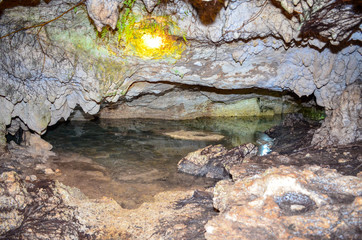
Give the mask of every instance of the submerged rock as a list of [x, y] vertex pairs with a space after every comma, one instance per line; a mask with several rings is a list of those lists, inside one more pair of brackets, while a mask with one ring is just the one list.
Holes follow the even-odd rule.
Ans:
[[214, 189], [214, 206], [221, 214], [209, 221], [205, 227], [206, 231], [206, 239], [290, 239], [294, 238], [305, 239], [319, 239], [328, 236], [333, 239], [359, 239], [362, 235], [361, 231], [362, 191], [362, 178], [341, 175], [332, 170], [314, 166], [307, 166], [303, 168], [281, 166], [281, 167], [268, 169], [264, 173], [232, 182], [225, 180], [219, 182]]
[[[0, 48], [3, 53], [0, 57], [2, 64], [0, 68], [0, 135], [4, 135], [9, 124], [18, 117], [29, 129], [43, 135], [48, 127], [63, 119], [67, 119], [78, 105], [85, 113], [96, 114], [102, 105], [120, 100], [120, 115], [131, 113], [135, 117], [165, 117], [176, 116], [181, 117], [210, 112], [210, 105], [214, 116], [226, 115], [231, 116], [242, 114], [238, 111], [245, 101], [254, 108], [242, 111], [254, 115], [284, 112], [283, 104], [278, 104], [268, 110], [269, 105], [259, 104], [256, 99], [266, 94], [255, 94], [249, 89], [267, 89], [273, 91], [291, 91], [301, 97], [314, 95], [318, 104], [329, 109], [327, 118], [332, 117], [331, 121], [326, 121], [326, 130], [317, 135], [331, 140], [325, 143], [346, 143], [360, 138], [357, 127], [359, 119], [352, 115], [348, 120], [351, 124], [342, 125], [353, 107], [341, 108], [336, 100], [348, 86], [355, 82], [360, 85], [361, 66], [360, 35], [359, 27], [361, 13], [354, 8], [355, 1], [334, 1], [330, 7], [326, 1], [292, 1], [263, 1], [230, 1], [228, 7], [220, 9], [212, 24], [205, 25], [199, 21], [196, 9], [187, 1], [177, 0], [155, 6], [157, 1], [135, 1], [134, 18], [139, 19], [148, 14], [143, 8], [144, 2], [149, 12], [152, 8], [155, 16], [172, 16], [172, 25], [180, 28], [179, 38], [188, 39], [188, 46], [179, 62], [145, 60], [131, 56], [121, 48], [116, 34], [108, 33], [108, 28], [103, 28], [102, 39], [98, 38], [94, 24], [100, 32], [105, 25], [115, 29], [122, 0], [87, 0], [84, 7], [72, 8], [85, 1], [73, 0], [65, 1], [53, 0], [49, 1], [39, 1], [32, 7], [2, 5], [0, 26], [1, 38]], [[323, 38], [304, 37], [300, 29], [318, 19], [324, 24], [342, 18], [328, 30], [319, 32]], [[335, 44], [344, 42], [337, 48], [328, 47], [328, 42]], [[333, 14], [324, 14], [322, 19], [318, 18], [320, 11]], [[0, 136], [0, 146], [5, 145], [4, 137]], [[326, 131], [342, 126], [342, 131]], [[137, 111], [124, 105], [137, 106]], [[163, 101], [172, 98], [168, 104]], [[340, 5], [342, 11], [336, 11]], [[42, 26], [37, 29], [30, 26]], [[174, 88], [179, 90], [169, 92]]]
[[224, 136], [219, 134], [215, 134], [198, 131], [189, 131], [179, 130], [181, 131], [168, 132], [164, 134], [166, 135], [176, 139], [190, 140], [203, 141], [218, 141], [223, 139], [225, 137]]
[[[304, 148], [288, 154], [274, 153], [264, 156], [256, 156], [256, 146], [247, 144], [228, 150], [220, 145], [206, 147], [190, 154], [192, 163], [184, 162], [193, 172], [198, 173], [206, 166], [211, 166], [211, 175], [226, 173], [228, 178], [231, 173], [233, 179], [222, 180], [213, 188], [202, 190], [187, 190], [162, 192], [133, 209], [126, 209], [112, 198], [99, 196], [91, 200], [79, 190], [50, 180], [43, 180], [50, 175], [40, 174], [36, 176], [29, 173], [21, 174], [29, 170], [19, 167], [20, 163], [34, 170], [34, 166], [41, 164], [40, 169], [49, 167], [43, 158], [29, 159], [33, 156], [22, 146], [17, 147], [25, 152], [9, 150], [15, 159], [0, 160], [0, 218], [5, 220], [0, 222], [0, 238], [9, 239], [169, 239], [322, 239], [361, 239], [362, 192], [361, 142], [345, 146], [329, 147], [324, 149]], [[68, 178], [72, 175], [82, 175], [96, 186], [97, 193], [108, 186], [99, 184], [95, 179], [105, 180], [106, 175], [104, 169], [95, 166], [90, 159], [82, 159], [77, 154], [76, 159], [87, 164], [87, 171], [69, 171], [63, 168], [61, 177]], [[289, 118], [284, 125], [289, 125], [291, 134], [295, 119]], [[72, 163], [72, 158], [67, 155], [63, 163]], [[68, 165], [72, 170], [76, 170], [74, 165]], [[152, 191], [150, 184], [145, 191]], [[313, 134], [306, 134], [310, 140]], [[299, 137], [291, 136], [298, 142]], [[133, 178], [123, 180], [135, 181]], [[278, 137], [275, 141], [279, 146]], [[278, 134], [277, 128], [273, 133]], [[215, 170], [214, 166], [221, 167]]]

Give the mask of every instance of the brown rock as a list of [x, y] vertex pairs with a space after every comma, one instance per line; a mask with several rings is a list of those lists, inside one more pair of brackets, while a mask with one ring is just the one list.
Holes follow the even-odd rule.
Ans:
[[115, 29], [118, 17], [119, 17], [119, 11], [118, 7], [119, 5], [119, 1], [115, 0], [87, 0], [86, 3], [89, 16], [91, 17], [94, 22], [96, 26], [98, 31], [101, 32], [103, 27], [106, 25], [108, 25]]
[[181, 131], [168, 132], [164, 134], [166, 135], [176, 139], [190, 140], [203, 141], [218, 141], [223, 139], [225, 137], [224, 136], [219, 134], [215, 134], [199, 131], [191, 131], [179, 130]]
[[212, 146], [211, 145], [190, 153], [185, 157], [179, 161], [178, 166], [179, 171], [198, 176], [204, 176], [208, 175], [208, 177], [217, 178], [225, 178], [228, 174], [225, 169], [221, 162], [221, 157], [226, 154], [227, 150], [221, 145]]
[[222, 180], [214, 187], [214, 207], [220, 211], [220, 215], [216, 216], [206, 224], [206, 239], [298, 239], [322, 238], [326, 236], [332, 239], [337, 237], [341, 239], [358, 239], [362, 236], [360, 230], [361, 223], [360, 215], [362, 207], [362, 201], [360, 195], [362, 191], [362, 182], [360, 178], [340, 175], [336, 171], [315, 166], [309, 166], [302, 168], [280, 166], [282, 167], [269, 169], [262, 174], [249, 177], [233, 182]]
[[230, 177], [230, 170], [235, 164], [239, 164], [243, 162], [244, 158], [256, 155], [257, 149], [255, 145], [250, 143], [241, 145], [230, 150], [228, 150], [221, 145], [209, 146], [190, 153], [185, 157], [179, 161], [178, 166], [179, 171], [198, 176], [204, 176], [212, 178], [221, 179]]
[[45, 170], [44, 168], [44, 173], [47, 175], [51, 175], [56, 173], [50, 168], [46, 168]]
[[41, 138], [40, 135], [36, 134], [29, 134], [31, 135], [27, 137], [27, 143], [29, 146], [27, 150], [33, 157], [40, 156], [46, 157], [56, 155], [50, 150], [54, 147], [52, 145]]

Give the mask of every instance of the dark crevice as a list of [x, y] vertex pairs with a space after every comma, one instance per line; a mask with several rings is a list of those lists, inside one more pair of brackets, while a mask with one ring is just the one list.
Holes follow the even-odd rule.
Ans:
[[13, 141], [17, 144], [20, 145], [22, 143], [23, 139], [23, 134], [24, 132], [22, 128], [20, 127], [14, 135], [13, 135], [9, 133], [6, 136], [7, 143], [11, 143], [9, 142]]
[[[1, 15], [5, 9], [7, 9], [21, 6], [28, 7], [34, 7], [38, 6], [41, 2], [41, 0], [3, 0], [0, 4], [0, 17]], [[44, 2], [48, 3], [52, 0], [43, 0]]]
[[[106, 108], [115, 109], [120, 104], [126, 102], [130, 102], [141, 98], [147, 95], [153, 95], [159, 97], [161, 97], [171, 92], [182, 91], [204, 92], [220, 94], [221, 95], [236, 95], [245, 96], [250, 95], [250, 98], [257, 97], [279, 97], [277, 98], [287, 97], [297, 104], [307, 105], [311, 107], [316, 107], [315, 95], [304, 96], [300, 97], [293, 92], [284, 90], [282, 91], [275, 91], [267, 89], [257, 88], [235, 89], [220, 89], [212, 87], [196, 85], [190, 85], [178, 83], [173, 83], [165, 81], [160, 81], [153, 84], [163, 84], [174, 85], [175, 87], [164, 91], [160, 93], [142, 93], [129, 99], [124, 98], [126, 97], [121, 98], [118, 102], [114, 103], [110, 103], [106, 102], [102, 103], [101, 108], [108, 107]], [[213, 101], [216, 103], [217, 101]]]

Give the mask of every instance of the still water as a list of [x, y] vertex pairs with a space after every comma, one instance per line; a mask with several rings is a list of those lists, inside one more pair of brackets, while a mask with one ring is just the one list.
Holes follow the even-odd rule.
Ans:
[[[281, 117], [277, 116], [272, 118], [209, 118], [183, 121], [151, 120], [140, 119], [102, 120], [82, 122], [66, 122], [54, 127], [47, 132], [43, 138], [54, 146], [53, 151], [60, 153], [65, 152], [73, 152], [89, 158], [104, 168], [111, 179], [121, 187], [113, 187], [111, 197], [115, 198], [123, 207], [133, 208], [145, 201], [151, 201], [153, 195], [161, 191], [187, 189], [193, 187], [208, 187], [213, 185], [214, 181], [204, 178], [198, 178], [177, 172], [177, 164], [179, 160], [191, 152], [211, 144], [222, 144], [228, 148], [249, 142], [255, 142], [255, 132], [260, 131], [262, 132], [280, 123]], [[178, 130], [191, 131], [201, 131], [206, 134], [220, 134], [226, 137], [222, 141], [203, 141], [174, 139], [164, 134]], [[99, 184], [93, 179], [89, 178], [90, 185]]]

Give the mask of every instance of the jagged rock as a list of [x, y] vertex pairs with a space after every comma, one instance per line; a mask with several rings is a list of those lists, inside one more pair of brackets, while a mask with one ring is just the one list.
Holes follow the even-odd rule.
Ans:
[[362, 86], [360, 81], [347, 87], [344, 91], [340, 97], [338, 101], [338, 107], [331, 113], [331, 117], [327, 119], [323, 124], [321, 128], [317, 130], [312, 140], [312, 144], [317, 145], [323, 146], [335, 144], [345, 144], [353, 142], [362, 140], [362, 105], [361, 101], [362, 97]]
[[222, 145], [218, 145], [214, 146], [211, 145], [204, 148], [188, 154], [188, 155], [179, 161], [178, 166], [179, 171], [198, 176], [205, 176], [213, 178], [220, 178], [220, 179], [228, 177], [228, 174], [225, 169], [221, 162], [221, 158], [220, 157], [224, 155], [227, 151]]
[[2, 220], [0, 226], [0, 234], [3, 234], [8, 231], [16, 228], [20, 226], [23, 218], [18, 210], [20, 210], [24, 208], [27, 202], [25, 196], [27, 192], [24, 190], [23, 186], [19, 184], [19, 178], [15, 172], [5, 172], [0, 175], [0, 182], [1, 186], [0, 191], [1, 191], [0, 198], [0, 208], [3, 209], [0, 214]]
[[[42, 159], [34, 159], [30, 163], [25, 155], [17, 156], [15, 160], [1, 158], [0, 181], [0, 217], [5, 220], [0, 223], [0, 238], [9, 239], [165, 239], [205, 239], [205, 230], [207, 239], [318, 239], [328, 236], [340, 239], [361, 239], [360, 218], [362, 207], [362, 185], [360, 169], [361, 163], [360, 145], [331, 147], [317, 155], [312, 151], [307, 153], [302, 151], [289, 155], [272, 154], [261, 158], [271, 157], [263, 162], [269, 169], [261, 173], [234, 177], [235, 166], [246, 164], [256, 157], [239, 158], [251, 150], [243, 146], [227, 151], [223, 158], [226, 162], [225, 169], [232, 173], [234, 179], [220, 181], [215, 188], [206, 190], [169, 191], [158, 194], [151, 201], [144, 203], [137, 209], [124, 209], [114, 200], [109, 198], [89, 199], [77, 189], [65, 186], [63, 184], [25, 175], [16, 174], [12, 166], [19, 162], [32, 168]], [[327, 167], [333, 167], [338, 160], [348, 169], [355, 168], [357, 177], [342, 175], [335, 170], [314, 166], [292, 167], [280, 166], [271, 168], [273, 162], [269, 160], [275, 158], [278, 164], [300, 163], [298, 158], [295, 162], [296, 154], [302, 154], [306, 160], [304, 164], [319, 163]], [[88, 164], [87, 170], [92, 165], [92, 161], [75, 155], [77, 159]], [[95, 178], [102, 175], [103, 169], [98, 167], [93, 173]], [[63, 161], [70, 163], [71, 159], [68, 155]], [[48, 165], [42, 164], [39, 169], [46, 169]], [[69, 172], [63, 171], [66, 179]], [[285, 121], [287, 126], [293, 120]], [[7, 161], [11, 166], [3, 165]], [[92, 177], [89, 173], [86, 178]]]
[[7, 239], [79, 239], [79, 237], [84, 236], [80, 229], [82, 228], [81, 224], [74, 218], [75, 214], [74, 208], [65, 205], [53, 182], [48, 180], [38, 181], [36, 180], [31, 183], [28, 183], [21, 179], [19, 175], [13, 171], [5, 171], [0, 176], [0, 207], [2, 210], [0, 216], [2, 220], [0, 223], [0, 237]]
[[77, 207], [78, 211], [77, 219], [86, 226], [89, 234], [96, 234], [101, 239], [162, 239], [167, 238], [176, 239], [180, 238], [189, 239], [203, 239], [204, 231], [202, 227], [211, 217], [216, 215], [212, 205], [212, 196], [209, 192], [195, 191], [176, 191], [160, 193], [155, 196], [154, 202], [143, 203], [139, 208], [132, 210], [123, 209], [113, 200], [108, 198], [104, 198], [96, 200], [80, 199], [75, 191], [67, 187], [61, 186], [60, 190], [69, 205]]
[[51, 153], [52, 146], [51, 144], [42, 139], [41, 138], [38, 134], [28, 134], [30, 135], [28, 138], [28, 144], [29, 146], [27, 150], [35, 157], [36, 156], [41, 156], [48, 157], [56, 154], [52, 152]]
[[[20, 33], [15, 35], [11, 40], [8, 38], [2, 39], [1, 49], [10, 54], [2, 54], [2, 62], [5, 63], [1, 67], [3, 74], [0, 80], [2, 84], [0, 90], [1, 111], [0, 117], [4, 118], [6, 125], [10, 124], [11, 118], [19, 118], [26, 126], [40, 134], [44, 133], [48, 125], [54, 124], [61, 118], [67, 119], [77, 104], [81, 105], [85, 112], [96, 113], [100, 107], [96, 103], [99, 99], [97, 87], [98, 89], [99, 85], [91, 80], [85, 80], [90, 73], [85, 71], [80, 65], [77, 66], [78, 72], [74, 75], [68, 73], [73, 71], [77, 61], [74, 56], [60, 57], [69, 54], [63, 48], [55, 46], [51, 44], [47, 47], [47, 52], [44, 52], [43, 41], [51, 40], [41, 33], [39, 38], [31, 30], [27, 33]], [[44, 15], [36, 11], [31, 14], [34, 18], [33, 23], [51, 19], [69, 9], [69, 5], [59, 5], [57, 1], [53, 1], [43, 7], [42, 2], [35, 8], [42, 7], [47, 8], [47, 14]], [[1, 34], [4, 34], [22, 26], [18, 21], [23, 17], [15, 14], [14, 19], [9, 21], [3, 22], [1, 26]], [[56, 38], [62, 36], [63, 30], [56, 27], [54, 28], [47, 26], [48, 31], [52, 32], [52, 36]], [[67, 22], [73, 17], [69, 14], [58, 20]], [[12, 71], [12, 64], [18, 63], [17, 71]], [[19, 7], [20, 12], [23, 8]], [[78, 31], [72, 31], [74, 34]], [[13, 51], [14, 55], [9, 53]], [[78, 30], [82, 28], [78, 26]]]
[[286, 11], [290, 14], [296, 13], [300, 14], [300, 19], [302, 24], [301, 33], [305, 35], [312, 36], [318, 35], [328, 39], [333, 44], [337, 45], [348, 38], [354, 31], [354, 27], [358, 27], [362, 22], [362, 16], [361, 11], [357, 9], [361, 4], [356, 1], [346, 1], [340, 0], [332, 1], [324, 0], [320, 1], [306, 0], [295, 1], [287, 0], [277, 0]]
[[142, 0], [146, 8], [149, 13], [152, 13], [153, 9], [161, 2], [157, 0]]
[[256, 155], [257, 149], [255, 145], [250, 143], [233, 148], [230, 151], [221, 145], [211, 145], [199, 150], [190, 153], [185, 157], [179, 161], [178, 166], [179, 171], [183, 172], [197, 176], [204, 176], [218, 179], [229, 178], [230, 174], [229, 171], [233, 165], [237, 163], [241, 163], [245, 157], [250, 157]]
[[115, 29], [119, 15], [119, 10], [120, 0], [87, 0], [86, 3], [87, 8], [89, 16], [93, 20], [95, 25], [96, 25], [98, 31], [101, 32], [103, 27], [107, 25]]
[[[122, 49], [105, 46], [100, 42], [84, 8], [79, 6], [76, 11], [71, 11], [40, 29], [36, 28], [18, 32], [9, 37], [1, 39], [0, 46], [2, 50], [0, 72], [0, 115], [2, 124], [9, 125], [12, 119], [18, 118], [31, 130], [43, 135], [48, 126], [68, 117], [78, 104], [86, 113], [93, 114], [98, 112], [101, 102], [117, 102], [125, 92], [140, 82], [146, 82], [152, 85], [168, 84], [172, 87], [162, 87], [158, 95], [164, 94], [175, 86], [202, 86], [211, 88], [215, 91], [223, 90], [259, 88], [280, 91], [287, 90], [295, 93], [299, 96], [315, 95], [318, 105], [328, 108], [327, 122], [335, 110], [334, 119], [341, 118], [336, 100], [347, 86], [357, 81], [361, 73], [362, 56], [358, 43], [360, 30], [348, 24], [348, 32], [344, 27], [333, 41], [338, 41], [343, 38], [346, 44], [337, 49], [325, 47], [326, 42], [316, 38], [303, 39], [300, 35], [301, 24], [297, 18], [286, 16], [281, 7], [289, 11], [299, 12], [294, 6], [305, 5], [309, 10], [318, 4], [310, 1], [297, 1], [291, 5], [289, 1], [283, 1], [282, 6], [269, 1], [230, 1], [226, 9], [222, 8], [212, 23], [204, 25], [199, 21], [194, 8], [187, 1], [175, 0], [162, 7], [155, 6], [154, 15], [171, 15], [188, 40], [189, 44], [181, 59], [172, 65], [165, 61], [149, 61], [130, 56], [124, 58]], [[59, 0], [54, 0], [47, 3], [41, 2], [36, 6], [29, 8], [19, 6], [2, 10], [0, 25], [0, 34], [3, 36], [17, 29], [34, 25], [40, 22], [54, 19], [79, 2], [71, 0], [66, 3]], [[99, 29], [105, 24], [114, 25], [118, 16], [118, 1], [94, 0], [86, 2], [89, 14]], [[135, 13], [141, 15], [143, 2], [136, 1]], [[356, 139], [357, 133], [351, 131], [349, 139]], [[146, 95], [149, 91], [139, 92], [138, 96]], [[141, 104], [135, 96], [133, 104]], [[361, 17], [357, 16], [350, 21], [357, 21]], [[354, 31], [349, 41], [349, 30]], [[25, 9], [29, 14], [23, 14]]]
[[[257, 175], [232, 182], [225, 180], [218, 182], [214, 189], [214, 207], [220, 211], [220, 215], [216, 216], [206, 224], [206, 239], [285, 239], [296, 238], [300, 239], [321, 238], [327, 235], [333, 238], [338, 236], [339, 239], [357, 239], [361, 237], [359, 216], [362, 208], [362, 203], [360, 195], [362, 191], [362, 181], [359, 177], [342, 176], [334, 171], [314, 166], [309, 166], [301, 169], [293, 167], [282, 167], [269, 169], [261, 175]], [[344, 224], [338, 224], [342, 220]]]
[[[181, 235], [187, 238], [202, 237], [204, 232], [202, 225], [215, 215], [212, 204], [212, 194], [199, 191], [176, 192], [159, 194], [156, 198], [156, 203], [146, 203], [137, 210], [124, 210], [113, 200], [109, 198], [90, 200], [76, 188], [67, 187], [62, 184], [46, 180], [35, 180], [30, 183], [21, 179], [19, 175], [13, 171], [5, 171], [0, 174], [0, 206], [2, 210], [0, 214], [1, 219], [0, 226], [0, 237], [6, 239], [124, 239], [159, 239], [166, 236], [177, 237]], [[183, 226], [187, 225], [192, 226], [191, 230]], [[165, 223], [170, 224], [165, 229]], [[200, 213], [195, 217], [194, 212]]]

